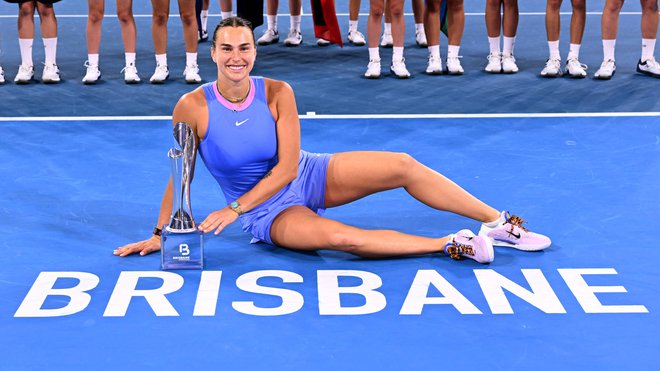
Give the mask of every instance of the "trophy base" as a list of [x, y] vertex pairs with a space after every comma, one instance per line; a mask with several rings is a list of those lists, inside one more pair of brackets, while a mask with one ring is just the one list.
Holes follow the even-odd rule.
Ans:
[[183, 233], [170, 231], [164, 228], [161, 237], [161, 270], [182, 270], [186, 269], [193, 270], [203, 270], [203, 233], [197, 230]]

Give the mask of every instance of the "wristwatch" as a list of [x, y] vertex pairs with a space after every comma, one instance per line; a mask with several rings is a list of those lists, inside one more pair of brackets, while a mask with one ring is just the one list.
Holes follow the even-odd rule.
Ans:
[[162, 229], [157, 226], [155, 227], [154, 227], [153, 231], [153, 235], [158, 236], [160, 237], [162, 234]]
[[241, 208], [241, 205], [236, 201], [234, 201], [229, 204], [229, 207], [240, 216], [244, 214], [244, 212]]

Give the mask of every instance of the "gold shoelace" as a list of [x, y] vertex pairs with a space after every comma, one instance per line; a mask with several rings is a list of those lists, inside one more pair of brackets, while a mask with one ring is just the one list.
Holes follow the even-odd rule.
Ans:
[[519, 217], [515, 215], [511, 215], [507, 221], [505, 222], [512, 225], [511, 232], [513, 232], [513, 227], [516, 226], [522, 229], [523, 231], [528, 232], [528, 230], [521, 224], [526, 223], [526, 221]]
[[448, 246], [446, 251], [452, 259], [459, 260], [462, 258], [461, 254], [465, 254], [473, 256], [475, 255], [472, 246], [465, 245], [452, 241], [452, 245]]

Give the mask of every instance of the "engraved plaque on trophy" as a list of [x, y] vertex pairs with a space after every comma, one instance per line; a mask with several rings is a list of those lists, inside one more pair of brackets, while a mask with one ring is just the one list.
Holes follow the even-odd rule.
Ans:
[[190, 187], [194, 170], [196, 154], [196, 140], [192, 129], [185, 123], [179, 122], [174, 127], [173, 133], [177, 148], [171, 148], [168, 153], [171, 163], [173, 199], [172, 215], [169, 225], [164, 226], [161, 238], [161, 266], [162, 270], [186, 269], [203, 269], [203, 233], [198, 230], [192, 214], [190, 199]]

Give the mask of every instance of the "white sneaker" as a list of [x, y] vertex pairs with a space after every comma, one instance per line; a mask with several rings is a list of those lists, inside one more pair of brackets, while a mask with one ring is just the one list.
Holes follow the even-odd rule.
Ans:
[[169, 76], [169, 70], [167, 65], [163, 64], [157, 64], [156, 68], [153, 75], [152, 75], [150, 79], [150, 83], [155, 84], [161, 84], [165, 82], [168, 78]]
[[83, 84], [95, 84], [101, 76], [101, 73], [99, 68], [98, 65], [90, 65], [88, 60], [84, 64], [85, 67], [87, 67], [86, 74], [83, 78], [82, 80]]
[[393, 41], [392, 34], [390, 33], [384, 32], [381, 39], [380, 46], [388, 48], [393, 47]]
[[19, 68], [17, 75], [15, 77], [14, 82], [17, 84], [27, 84], [33, 79], [34, 75], [34, 70], [33, 66], [20, 65]]
[[416, 30], [416, 42], [418, 46], [423, 47], [427, 47], [428, 45], [425, 33], [423, 30]]
[[594, 76], [596, 79], [605, 80], [609, 80], [615, 73], [616, 69], [616, 65], [614, 60], [605, 60], [607, 61], [603, 61], [599, 69], [595, 72]]
[[445, 254], [449, 255], [452, 259], [459, 260], [463, 258], [469, 258], [483, 264], [489, 263], [494, 260], [494, 249], [490, 238], [475, 235], [472, 231], [465, 229], [450, 236], [449, 241], [445, 244], [444, 249]]
[[362, 46], [366, 45], [366, 41], [364, 35], [360, 32], [358, 30], [350, 31], [349, 29], [348, 37], [348, 41], [352, 44], [356, 46]]
[[266, 29], [261, 37], [257, 40], [258, 45], [268, 45], [273, 44], [279, 42], [279, 34], [277, 30]]
[[502, 69], [503, 73], [507, 73], [508, 74], [513, 73], [517, 73], [519, 70], [515, 59], [513, 55], [508, 53], [503, 53], [502, 56]]
[[186, 83], [191, 84], [196, 84], [201, 82], [201, 77], [199, 74], [199, 69], [197, 64], [193, 64], [191, 65], [187, 65], [183, 73]]
[[405, 65], [405, 59], [403, 58], [400, 60], [394, 61], [393, 59], [390, 69], [395, 75], [396, 78], [401, 79], [406, 79], [410, 77], [411, 76]]
[[585, 78], [587, 75], [587, 65], [580, 63], [578, 59], [575, 58], [567, 60], [565, 71], [570, 75], [568, 76], [575, 78]]
[[137, 67], [133, 64], [129, 64], [124, 67], [121, 71], [124, 75], [124, 79], [126, 84], [135, 84], [140, 82], [141, 80], [138, 74]]
[[442, 62], [441, 59], [437, 58], [430, 54], [427, 67], [425, 72], [430, 75], [441, 75], [443, 72]]
[[641, 58], [639, 61], [636, 68], [637, 72], [651, 76], [656, 78], [660, 78], [660, 64], [653, 57], [647, 60], [642, 63]]
[[317, 40], [317, 46], [326, 47], [324, 46], [328, 46], [332, 43], [330, 41], [320, 38], [318, 39]]
[[198, 42], [204, 42], [208, 40], [208, 34], [207, 30], [202, 30], [198, 32]]
[[488, 62], [487, 67], [486, 65], [485, 70], [486, 72], [495, 74], [497, 73], [501, 73], [502, 69], [502, 64], [501, 57], [500, 53], [492, 53], [487, 56]]
[[561, 66], [561, 60], [556, 58], [551, 58], [546, 61], [546, 63], [544, 67], [540, 74], [543, 77], [554, 78], [562, 75]]
[[464, 71], [461, 65], [459, 57], [448, 57], [447, 60], [447, 66], [448, 74], [451, 75], [463, 75]]
[[44, 68], [42, 74], [42, 82], [48, 84], [58, 83], [61, 81], [60, 78], [60, 73], [58, 68], [56, 64], [44, 64]]
[[300, 31], [294, 29], [289, 31], [289, 33], [287, 37], [284, 42], [285, 46], [293, 47], [297, 47], [298, 46], [302, 43], [303, 39], [301, 34]]
[[367, 70], [364, 75], [367, 78], [372, 79], [376, 79], [380, 77], [381, 72], [381, 68], [380, 59], [376, 60], [370, 60], [368, 65]]
[[4, 84], [5, 82], [4, 70], [3, 70], [1, 66], [0, 67], [0, 84]]

